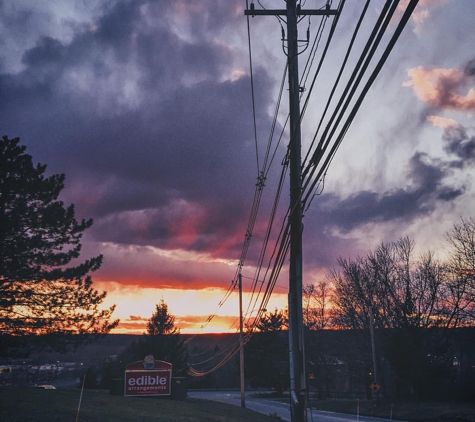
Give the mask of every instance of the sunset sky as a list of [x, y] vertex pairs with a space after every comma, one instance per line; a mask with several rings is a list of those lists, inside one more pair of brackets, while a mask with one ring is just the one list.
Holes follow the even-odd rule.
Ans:
[[[108, 291], [107, 304], [117, 303], [115, 316], [122, 320], [117, 332], [141, 333], [157, 302], [164, 298], [183, 333], [235, 330], [238, 310], [236, 291], [222, 304], [235, 273], [244, 241], [258, 174], [252, 110], [246, 7], [246, 0], [107, 0], [0, 1], [0, 136], [19, 137], [34, 161], [47, 164], [49, 173], [66, 173], [66, 186], [60, 199], [75, 204], [78, 218], [94, 218], [94, 225], [83, 237], [82, 259], [103, 253], [104, 265], [93, 276], [96, 288]], [[462, 217], [474, 217], [475, 121], [475, 0], [420, 0], [417, 8], [358, 113], [326, 175], [323, 192], [313, 200], [304, 220], [304, 284], [316, 283], [337, 265], [337, 257], [353, 258], [365, 254], [381, 241], [390, 242], [406, 235], [415, 240], [419, 251], [433, 250], [442, 259], [444, 254], [443, 234]], [[258, 155], [261, 161], [268, 141], [286, 59], [282, 47], [280, 22], [272, 16], [250, 18]], [[302, 124], [303, 157], [308, 148], [365, 1], [347, 0]], [[285, 134], [270, 168], [259, 213], [243, 272], [245, 310], [251, 300], [249, 292], [289, 138]], [[268, 306], [269, 310], [286, 307], [287, 271], [284, 267]], [[383, 0], [371, 1], [357, 48], [365, 42], [383, 6]], [[315, 16], [299, 23], [301, 38], [310, 26], [311, 40], [316, 35], [321, 19]], [[288, 110], [288, 93], [285, 85], [275, 136], [282, 130]], [[288, 205], [288, 177], [277, 213], [281, 221]], [[285, 8], [284, 0], [262, 0], [265, 8]], [[313, 67], [318, 63], [331, 23], [329, 19]], [[307, 0], [305, 9], [325, 6], [325, 0]], [[302, 71], [308, 58], [304, 52], [299, 58]]]

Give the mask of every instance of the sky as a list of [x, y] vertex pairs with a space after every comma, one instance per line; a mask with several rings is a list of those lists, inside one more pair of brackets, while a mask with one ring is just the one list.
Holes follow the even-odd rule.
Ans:
[[[268, 15], [249, 18], [252, 58], [252, 80], [245, 0], [135, 0], [51, 0], [47, 2], [0, 0], [0, 135], [19, 137], [34, 161], [48, 165], [48, 173], [66, 173], [66, 185], [60, 198], [67, 204], [75, 203], [77, 218], [93, 218], [94, 224], [84, 235], [81, 259], [103, 254], [105, 263], [93, 276], [96, 288], [109, 292], [105, 305], [116, 304], [115, 316], [122, 320], [116, 333], [141, 333], [159, 300], [165, 300], [182, 333], [234, 331], [238, 312], [237, 291], [226, 297], [241, 255], [257, 181], [270, 134], [286, 59], [279, 20]], [[418, 252], [430, 250], [442, 259], [445, 254], [444, 234], [461, 218], [474, 217], [475, 113], [475, 2], [471, 0], [421, 0], [364, 101], [325, 176], [324, 182], [304, 216], [304, 285], [320, 282], [337, 266], [337, 257], [352, 258], [365, 254], [381, 242], [391, 242], [407, 235], [416, 242]], [[308, 149], [363, 5], [363, 0], [347, 0], [302, 122], [303, 156]], [[249, 313], [255, 298], [249, 293], [286, 151], [289, 133], [285, 132], [280, 143], [274, 142], [262, 200], [243, 270], [244, 305]], [[381, 11], [384, 2], [372, 0], [355, 46], [362, 47]], [[267, 308], [286, 308], [288, 276], [285, 264]], [[307, 61], [313, 65], [304, 89], [307, 93], [326, 39], [324, 35], [314, 60], [309, 59], [308, 50], [299, 56], [301, 74]], [[282, 106], [277, 113], [276, 135], [283, 130], [288, 110], [288, 91], [284, 86]], [[321, 19], [314, 17], [299, 22], [300, 35], [310, 29], [311, 40], [317, 32]], [[288, 176], [276, 216], [282, 221], [288, 202]], [[283, 0], [261, 0], [265, 8], [285, 8]], [[308, 9], [324, 7], [325, 0], [308, 0], [303, 7]], [[347, 75], [358, 57], [350, 55]], [[325, 28], [326, 35], [332, 22], [328, 19]]]

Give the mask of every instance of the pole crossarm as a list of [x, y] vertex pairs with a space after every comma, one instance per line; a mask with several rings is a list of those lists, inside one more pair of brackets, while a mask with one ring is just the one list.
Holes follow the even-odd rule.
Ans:
[[244, 15], [251, 16], [263, 15], [272, 16], [281, 15], [286, 17], [287, 30], [288, 36], [286, 40], [288, 52], [287, 57], [289, 92], [289, 119], [290, 125], [289, 134], [290, 202], [289, 211], [290, 240], [289, 283], [288, 308], [289, 316], [289, 356], [291, 407], [291, 422], [307, 422], [307, 383], [305, 367], [305, 351], [303, 331], [302, 300], [303, 271], [302, 222], [302, 205], [301, 201], [302, 191], [301, 137], [300, 116], [300, 93], [298, 63], [298, 17], [308, 15], [318, 15], [323, 16], [338, 15], [337, 10], [332, 10], [328, 7], [318, 10], [303, 10], [296, 4], [298, 0], [286, 0], [286, 9], [269, 10], [261, 9], [257, 11], [252, 3]]
[[[270, 10], [255, 10], [245, 10], [245, 15], [254, 17], [255, 16], [259, 16], [270, 15], [274, 16], [277, 15], [282, 16], [286, 16], [286, 10], [282, 9]], [[330, 10], [301, 10], [296, 16], [304, 16], [313, 15], [326, 16], [337, 15], [337, 9]]]
[[[276, 10], [260, 9], [256, 10], [251, 3], [251, 8], [245, 10], [245, 15], [254, 17], [255, 16], [287, 16], [287, 9], [274, 9]], [[322, 16], [326, 16], [337, 15], [338, 12], [337, 9], [328, 9], [330, 8], [315, 10], [303, 10], [298, 7], [297, 10], [297, 16], [317, 15]]]

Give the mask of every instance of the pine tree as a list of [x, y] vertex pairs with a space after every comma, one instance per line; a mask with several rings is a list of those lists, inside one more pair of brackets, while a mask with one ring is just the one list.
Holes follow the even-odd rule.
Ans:
[[26, 147], [19, 144], [19, 138], [10, 139], [5, 135], [0, 141], [0, 336], [14, 336], [56, 334], [99, 334], [109, 332], [119, 322], [110, 320], [115, 306], [103, 310], [99, 308], [106, 296], [106, 292], [99, 292], [93, 288], [90, 273], [98, 270], [102, 262], [102, 256], [95, 257], [76, 265], [70, 264], [80, 256], [82, 233], [92, 225], [92, 219], [76, 221], [74, 205], [66, 206], [57, 198], [64, 187], [65, 174], [57, 174], [46, 177], [46, 165], [34, 165], [31, 156], [25, 153]]
[[173, 335], [179, 333], [178, 327], [175, 327], [175, 317], [169, 313], [168, 306], [162, 298], [160, 303], [156, 305], [155, 311], [149, 321], [147, 325], [147, 333], [149, 336], [164, 335]]
[[120, 359], [123, 364], [128, 364], [134, 361], [143, 360], [145, 356], [150, 354], [157, 360], [162, 360], [173, 364], [173, 376], [182, 375], [185, 370], [185, 364], [186, 350], [178, 328], [175, 326], [175, 318], [169, 311], [168, 306], [162, 298], [161, 301], [157, 304], [154, 312], [148, 322], [147, 326], [147, 330], [142, 337], [138, 341], [133, 343], [121, 354]]
[[246, 377], [249, 381], [252, 387], [261, 387], [274, 389], [278, 394], [282, 394], [283, 390], [289, 386], [289, 366], [288, 333], [286, 329], [288, 325], [286, 311], [275, 309], [274, 312], [266, 312], [257, 325], [258, 332], [253, 334], [250, 341], [246, 344], [244, 355], [245, 359]]

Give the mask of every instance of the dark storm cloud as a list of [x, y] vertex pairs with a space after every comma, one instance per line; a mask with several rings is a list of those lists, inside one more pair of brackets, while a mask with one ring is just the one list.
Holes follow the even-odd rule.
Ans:
[[395, 189], [381, 194], [373, 191], [362, 191], [343, 199], [328, 194], [320, 206], [321, 212], [330, 216], [329, 222], [342, 232], [347, 233], [368, 223], [381, 223], [400, 220], [408, 222], [432, 212], [436, 207], [439, 201], [450, 201], [463, 194], [463, 189], [450, 187], [444, 184], [447, 174], [446, 163], [437, 162], [421, 152], [417, 152], [409, 161], [409, 171], [407, 176], [411, 184], [404, 188]]
[[465, 75], [470, 76], [474, 76], [475, 74], [475, 59], [472, 59], [472, 60], [468, 62], [464, 70]]
[[[338, 234], [349, 234], [354, 230], [369, 224], [376, 226], [391, 223], [401, 226], [407, 226], [416, 221], [431, 214], [443, 203], [450, 203], [465, 193], [466, 186], [451, 185], [450, 177], [456, 171], [473, 164], [475, 160], [475, 137], [469, 134], [469, 130], [462, 125], [446, 121], [437, 123], [444, 126], [443, 147], [449, 158], [435, 159], [424, 153], [416, 152], [408, 162], [407, 185], [386, 192], [366, 191], [357, 192], [343, 199], [335, 194], [327, 193], [321, 196], [316, 210], [317, 224], [311, 223], [311, 231], [317, 240], [313, 239], [314, 250], [322, 251], [319, 257], [319, 265], [328, 268], [335, 264], [335, 256], [342, 255], [342, 251], [355, 252], [360, 247], [355, 241], [338, 239]], [[414, 85], [418, 91], [420, 98], [427, 102], [432, 108], [423, 109], [418, 123], [421, 127], [429, 120], [434, 121], [434, 109], [447, 108], [471, 109], [474, 95], [469, 92], [464, 98], [456, 92], [469, 83], [469, 78], [475, 74], [473, 70], [475, 61], [472, 60], [465, 68], [465, 73], [454, 70], [435, 69], [427, 71], [420, 67], [414, 70]], [[400, 130], [408, 134], [411, 140], [412, 134], [417, 131], [417, 127], [408, 128], [406, 123], [401, 120]], [[424, 89], [423, 82], [428, 83]]]
[[445, 151], [450, 154], [454, 155], [460, 159], [452, 164], [454, 167], [461, 168], [467, 165], [475, 163], [475, 136], [470, 136], [466, 128], [460, 124], [458, 125], [452, 125], [445, 128], [443, 138]]
[[[97, 18], [71, 24], [72, 37], [59, 38], [44, 30], [51, 18], [30, 16], [24, 35], [17, 28], [15, 34], [29, 40], [21, 55], [20, 68], [0, 73], [0, 130], [11, 137], [19, 135], [34, 160], [49, 164], [49, 171], [66, 173], [65, 201], [75, 203], [80, 217], [94, 217], [95, 223], [88, 234], [89, 240], [139, 248], [153, 246], [163, 249], [181, 249], [194, 252], [208, 252], [214, 257], [236, 259], [241, 249], [256, 177], [249, 77], [242, 73], [247, 70], [247, 60], [235, 67], [235, 53], [225, 36], [241, 32], [245, 43], [243, 10], [231, 2], [142, 1], [108, 3]], [[318, 254], [320, 262], [333, 264], [335, 257], [354, 246], [351, 241], [341, 239], [333, 231], [347, 233], [368, 223], [410, 220], [431, 212], [439, 201], [451, 201], [463, 192], [446, 184], [447, 166], [418, 153], [411, 159], [408, 186], [382, 193], [362, 191], [343, 199], [334, 194], [321, 195], [315, 218], [305, 220], [306, 231], [312, 234], [306, 241]], [[270, 118], [272, 81], [267, 70], [254, 68], [259, 139], [267, 140]], [[471, 159], [473, 139], [463, 138], [460, 132], [453, 135], [446, 149], [459, 158]], [[122, 274], [125, 282], [138, 274], [136, 268], [126, 269], [126, 256], [135, 261], [137, 256], [124, 252]], [[108, 259], [103, 267], [112, 280], [120, 262]], [[445, 77], [441, 96], [460, 85]], [[200, 276], [199, 285], [219, 284], [218, 277]], [[157, 277], [154, 264], [142, 275], [154, 283]], [[9, 22], [18, 22], [25, 12], [19, 10], [16, 15], [8, 14]], [[177, 271], [173, 266], [165, 276], [171, 286]], [[266, 189], [272, 191], [272, 181], [278, 179], [270, 172]], [[190, 276], [187, 267], [180, 276], [183, 281]], [[465, 74], [470, 75], [472, 67], [468, 66]]]
[[[119, 2], [95, 22], [80, 26], [74, 37], [68, 42], [40, 35], [34, 46], [26, 50], [22, 57], [23, 68], [20, 72], [0, 74], [1, 105], [1, 130], [11, 136], [20, 136], [35, 160], [47, 163], [51, 171], [67, 173], [64, 200], [76, 203], [79, 215], [96, 219], [91, 232], [96, 241], [202, 250], [218, 250], [220, 241], [233, 254], [243, 241], [241, 236], [254, 186], [256, 170], [250, 105], [249, 78], [225, 79], [221, 75], [232, 73], [231, 56], [228, 47], [208, 39], [209, 27], [224, 30], [233, 20], [198, 19], [199, 9], [182, 7], [185, 20], [200, 21], [192, 29], [194, 36], [192, 42], [177, 35], [165, 15], [179, 12], [180, 2]], [[271, 85], [265, 72], [255, 68], [256, 102], [268, 105]], [[257, 117], [264, 128], [269, 119], [262, 106]], [[221, 14], [229, 14], [228, 5], [215, 5]]]
[[39, 41], [36, 47], [26, 51], [21, 61], [26, 65], [30, 67], [37, 67], [62, 60], [64, 48], [62, 44], [57, 40], [53, 39], [50, 37], [42, 37]]
[[[198, 84], [191, 88], [177, 88], [174, 99], [161, 104], [156, 114], [145, 110], [142, 116], [130, 115], [102, 123], [95, 122], [96, 127], [88, 131], [87, 140], [78, 133], [76, 145], [72, 147], [73, 157], [76, 161], [84, 151], [84, 143], [89, 144], [89, 149], [96, 152], [91, 156], [85, 155], [83, 167], [93, 173], [99, 170], [111, 176], [100, 184], [96, 184], [91, 188], [90, 183], [83, 185], [82, 196], [86, 199], [97, 187], [97, 200], [92, 203], [89, 212], [97, 218], [94, 230], [98, 240], [159, 246], [169, 245], [173, 227], [180, 223], [186, 227], [185, 220], [194, 220], [201, 234], [191, 248], [199, 250], [209, 248], [214, 249], [214, 244], [234, 236], [233, 230], [243, 231], [255, 180], [254, 143], [243, 137], [244, 131], [251, 132], [242, 123], [247, 121], [246, 96], [249, 80], [243, 79], [238, 81], [219, 84], [208, 82]], [[123, 211], [147, 210], [147, 231], [138, 231], [133, 219]], [[239, 236], [239, 241], [232, 241], [232, 253], [242, 242], [243, 237]], [[121, 231], [114, 230], [120, 223]], [[109, 136], [111, 142], [105, 142]]]

